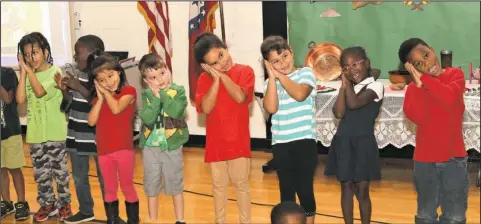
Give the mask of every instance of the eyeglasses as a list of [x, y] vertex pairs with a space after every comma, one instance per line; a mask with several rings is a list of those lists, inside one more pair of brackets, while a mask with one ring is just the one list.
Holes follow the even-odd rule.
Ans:
[[361, 63], [365, 61], [364, 60], [363, 58], [362, 60], [360, 60], [349, 65], [347, 65], [342, 67], [342, 72], [344, 72], [344, 73], [349, 71], [350, 69], [354, 68], [358, 68]]

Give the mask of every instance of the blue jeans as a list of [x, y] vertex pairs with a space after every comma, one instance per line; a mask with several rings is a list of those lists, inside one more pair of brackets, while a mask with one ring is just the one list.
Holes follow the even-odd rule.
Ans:
[[[415, 218], [415, 223], [424, 224], [433, 224], [442, 223], [451, 224], [466, 223], [467, 197], [468, 199], [469, 178], [467, 168], [467, 156], [460, 158], [452, 158], [447, 162], [420, 162], [414, 161], [414, 178], [417, 195], [417, 204], [418, 202], [417, 214]], [[437, 209], [440, 205], [442, 213], [438, 220]]]
[[[77, 198], [79, 202], [79, 209], [82, 214], [89, 216], [93, 216], [94, 212], [93, 208], [94, 206], [94, 202], [91, 193], [89, 178], [89, 162], [90, 156], [86, 155], [78, 155], [77, 152], [70, 152], [70, 157], [72, 165], [72, 174], [74, 181], [76, 190]], [[103, 180], [101, 174], [97, 156], [94, 156], [95, 161], [97, 170], [97, 173], [100, 185], [103, 198], [104, 186]]]

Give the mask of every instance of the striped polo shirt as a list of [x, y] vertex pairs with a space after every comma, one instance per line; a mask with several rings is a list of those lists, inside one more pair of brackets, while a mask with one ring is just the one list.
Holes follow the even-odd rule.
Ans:
[[[66, 143], [67, 151], [75, 151], [80, 155], [97, 155], [95, 128], [88, 125], [88, 114], [91, 108], [91, 105], [79, 91], [68, 90], [72, 97], [72, 101], [68, 115], [68, 129]], [[88, 74], [79, 70], [73, 66], [66, 66], [65, 70], [62, 72], [69, 71], [73, 76], [78, 78], [81, 84], [89, 90], [88, 85]]]
[[[301, 84], [306, 84], [313, 87], [313, 88], [310, 94], [304, 101], [300, 102], [297, 101], [290, 96], [277, 79], [276, 81], [278, 98], [279, 102], [278, 107], [278, 111], [274, 114], [273, 114], [271, 119], [272, 145], [280, 143], [285, 143], [303, 139], [316, 139], [315, 118], [315, 107], [316, 85], [316, 81], [312, 69], [308, 67], [305, 67], [294, 72], [288, 75], [289, 78], [295, 82]], [[266, 93], [268, 81], [267, 79], [264, 84], [264, 93]]]

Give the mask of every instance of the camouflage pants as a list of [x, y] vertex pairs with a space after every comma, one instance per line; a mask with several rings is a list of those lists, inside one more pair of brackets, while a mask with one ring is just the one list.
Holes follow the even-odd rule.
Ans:
[[[71, 202], [71, 196], [69, 186], [70, 174], [67, 165], [67, 155], [65, 142], [45, 142], [47, 143], [34, 144], [30, 144], [30, 150], [32, 160], [32, 164], [34, 168], [34, 179], [37, 184], [38, 192], [37, 200], [40, 205], [43, 206], [54, 204], [58, 209]], [[58, 202], [56, 199], [53, 190], [53, 179], [57, 184]]]

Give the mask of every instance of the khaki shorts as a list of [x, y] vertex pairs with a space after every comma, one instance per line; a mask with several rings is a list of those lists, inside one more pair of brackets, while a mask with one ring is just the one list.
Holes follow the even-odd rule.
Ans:
[[16, 169], [25, 166], [25, 161], [23, 149], [23, 143], [22, 136], [20, 135], [14, 135], [16, 136], [12, 136], [7, 139], [1, 141], [1, 168]]
[[182, 147], [179, 148], [172, 151], [167, 151], [161, 150], [157, 147], [145, 147], [142, 152], [143, 154], [144, 178], [144, 191], [148, 197], [154, 197], [160, 194], [163, 188], [165, 194], [171, 196], [177, 195], [183, 192], [184, 187], [184, 183], [183, 179], [184, 175], [183, 168], [183, 160]]

